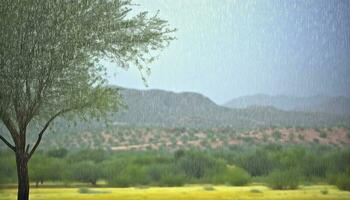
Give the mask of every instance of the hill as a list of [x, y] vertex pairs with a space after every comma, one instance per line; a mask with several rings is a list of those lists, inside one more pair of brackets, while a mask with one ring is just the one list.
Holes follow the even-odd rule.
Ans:
[[201, 128], [224, 127], [230, 127], [238, 129], [245, 129], [270, 126], [310, 126], [343, 125], [348, 122], [348, 118], [334, 114], [319, 113], [315, 113], [300, 111], [286, 111], [269, 106], [250, 106], [246, 108], [230, 108], [216, 104], [208, 98], [200, 94], [187, 92], [181, 93], [177, 93], [160, 90], [145, 90], [123, 89], [121, 92], [127, 108], [120, 111], [111, 119], [116, 123], [138, 125], [172, 127], [192, 127]]
[[[75, 126], [70, 126], [71, 122], [60, 118], [49, 131], [50, 136], [44, 137], [44, 148], [62, 147], [78, 148], [82, 147], [97, 148], [129, 149], [158, 148], [171, 144], [174, 149], [177, 145], [202, 146], [224, 146], [253, 141], [257, 144], [268, 142], [276, 130], [281, 133], [280, 143], [305, 143], [313, 143], [330, 144], [340, 146], [349, 144], [348, 126], [350, 121], [348, 117], [335, 114], [303, 112], [297, 111], [285, 111], [269, 106], [250, 106], [246, 108], [228, 108], [216, 104], [208, 98], [200, 94], [188, 92], [178, 93], [160, 90], [144, 90], [122, 89], [121, 93], [126, 106], [117, 113], [112, 113], [107, 124], [96, 120], [78, 121]], [[33, 143], [37, 136], [36, 131], [32, 130], [29, 135], [28, 142]], [[1, 132], [6, 132], [3, 126]], [[279, 141], [277, 138], [274, 142]]]
[[301, 107], [296, 107], [295, 110], [301, 110], [309, 112], [314, 112], [331, 113], [335, 114], [344, 115], [350, 116], [350, 98], [341, 96], [339, 97], [329, 98], [329, 99], [321, 103], [314, 105], [307, 106]]
[[283, 95], [277, 96], [273, 96], [262, 94], [253, 95], [240, 97], [233, 99], [223, 105], [230, 108], [246, 108], [250, 106], [271, 106], [281, 110], [290, 111], [297, 111], [312, 112], [314, 113], [319, 112], [335, 114], [344, 115], [350, 115], [350, 97], [332, 97], [324, 96], [298, 97], [287, 96]]

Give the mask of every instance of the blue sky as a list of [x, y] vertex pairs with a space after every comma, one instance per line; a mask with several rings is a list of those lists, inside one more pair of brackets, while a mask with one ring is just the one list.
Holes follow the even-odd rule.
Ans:
[[148, 79], [148, 88], [144, 85], [136, 69], [131, 68], [127, 71], [119, 69], [113, 64], [107, 64], [109, 75], [109, 82], [120, 86], [141, 89], [164, 89], [178, 92], [185, 91], [190, 91], [202, 93], [218, 103], [223, 103], [235, 97], [260, 93], [275, 95], [309, 96], [313, 95], [350, 96], [350, 1], [344, 0], [303, 0], [293, 1], [259, 0], [255, 1], [241, 0], [137, 0], [135, 10], [148, 10], [151, 14], [159, 10], [162, 18], [169, 21], [170, 25], [179, 30], [174, 34], [177, 38], [168, 48], [161, 52], [158, 60], [150, 65], [152, 72]]

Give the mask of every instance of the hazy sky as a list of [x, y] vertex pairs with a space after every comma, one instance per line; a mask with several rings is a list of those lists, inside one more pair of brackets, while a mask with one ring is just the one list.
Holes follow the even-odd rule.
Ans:
[[[323, 94], [332, 96], [341, 95], [350, 96], [350, 0], [297, 0], [275, 1], [259, 0], [255, 1], [237, 0], [136, 0], [140, 5], [135, 8], [155, 13], [159, 9], [161, 18], [168, 20], [170, 25], [179, 29], [175, 34], [177, 40], [172, 42], [170, 46], [161, 53], [159, 59], [151, 65], [152, 73], [148, 79], [149, 89], [154, 88], [176, 91], [190, 91], [199, 92], [209, 97], [217, 103], [223, 103], [234, 97], [251, 94], [262, 93], [274, 95], [283, 95], [306, 96]], [[115, 71], [116, 67], [112, 65], [107, 65], [110, 70], [110, 83], [132, 88], [147, 89], [140, 78], [139, 73], [134, 69]]]

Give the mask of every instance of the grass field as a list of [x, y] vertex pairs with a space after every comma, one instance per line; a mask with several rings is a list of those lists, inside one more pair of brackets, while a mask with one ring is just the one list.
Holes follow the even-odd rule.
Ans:
[[[286, 200], [290, 199], [303, 200], [316, 200], [320, 199], [329, 200], [350, 200], [350, 192], [340, 191], [336, 188], [332, 186], [325, 186], [306, 186], [296, 190], [272, 190], [262, 186], [229, 187], [227, 186], [194, 186], [167, 188], [149, 187], [151, 188], [90, 188], [87, 193], [80, 193], [79, 188], [53, 188], [31, 189], [30, 200], [54, 200], [58, 199], [63, 200], [110, 200], [114, 199], [123, 200], [242, 200], [259, 199], [268, 200], [280, 199]], [[4, 189], [0, 191], [0, 200], [16, 200], [16, 189]]]

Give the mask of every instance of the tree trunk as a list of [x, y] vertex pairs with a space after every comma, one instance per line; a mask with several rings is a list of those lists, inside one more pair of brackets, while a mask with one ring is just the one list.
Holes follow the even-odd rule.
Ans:
[[17, 153], [16, 151], [16, 163], [17, 167], [18, 183], [18, 193], [17, 200], [28, 200], [29, 198], [29, 185], [28, 166], [28, 159], [26, 153]]

